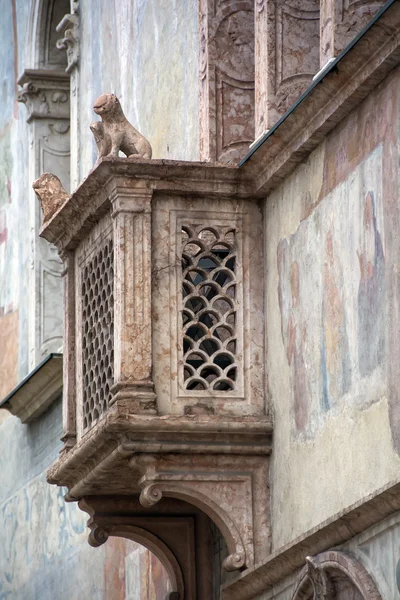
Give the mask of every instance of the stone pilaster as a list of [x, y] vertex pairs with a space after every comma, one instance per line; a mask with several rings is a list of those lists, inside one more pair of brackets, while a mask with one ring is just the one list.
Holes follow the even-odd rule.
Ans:
[[322, 68], [326, 65], [328, 61], [336, 57], [373, 17], [374, 15], [384, 3], [383, 1], [365, 0], [358, 2], [345, 2], [345, 0], [321, 0], [320, 4], [321, 8], [320, 27], [321, 46], [320, 51], [320, 67]]
[[114, 391], [116, 401], [129, 401], [133, 412], [156, 412], [154, 388], [152, 377], [152, 335], [151, 312], [151, 204], [152, 192], [144, 182], [138, 182], [135, 187], [123, 188], [115, 187], [110, 197], [113, 206], [115, 274], [115, 316], [114, 327], [115, 350], [114, 374], [115, 380]]
[[225, 2], [218, 0], [200, 0], [199, 5], [200, 49], [199, 47], [200, 155], [202, 160], [218, 161], [229, 163], [238, 160], [246, 154], [249, 144], [254, 140], [254, 17], [253, 0], [229, 0]]
[[255, 109], [256, 137], [271, 128], [309, 85], [319, 69], [319, 23], [320, 5], [319, 0], [255, 0], [255, 36], [256, 40], [255, 55]]
[[[25, 70], [18, 83], [22, 88], [17, 96], [18, 101], [24, 103], [27, 109], [27, 121], [29, 125], [29, 156], [28, 181], [32, 182], [44, 172], [51, 172], [59, 177], [65, 188], [69, 189], [70, 171], [69, 166], [70, 161], [69, 78], [63, 71]], [[62, 264], [57, 254], [55, 247], [38, 236], [41, 222], [41, 209], [32, 189], [29, 200], [30, 250], [29, 294], [30, 298], [29, 331], [29, 365], [32, 370], [42, 358], [51, 352], [59, 351], [62, 341], [63, 314], [62, 305]]]
[[74, 253], [70, 251], [63, 253], [64, 270], [63, 274], [64, 282], [64, 305], [65, 309], [64, 320], [64, 345], [63, 368], [63, 435], [61, 439], [64, 443], [63, 451], [69, 451], [76, 441], [76, 398], [75, 355], [76, 316], [75, 287], [75, 266]]

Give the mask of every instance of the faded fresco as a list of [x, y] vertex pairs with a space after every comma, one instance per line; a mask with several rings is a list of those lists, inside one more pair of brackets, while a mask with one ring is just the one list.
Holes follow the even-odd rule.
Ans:
[[335, 188], [324, 199], [300, 225], [294, 235], [280, 240], [277, 253], [282, 338], [291, 375], [293, 431], [297, 434], [313, 435], [327, 412], [340, 410], [341, 404], [356, 404], [362, 407], [385, 392], [386, 308], [384, 234], [382, 195], [382, 147], [378, 146]]
[[79, 509], [76, 503], [66, 503], [63, 497], [66, 490], [47, 484], [45, 475], [47, 468], [56, 457], [60, 445], [61, 427], [61, 398], [38, 419], [27, 425], [22, 425], [16, 417], [10, 417], [6, 411], [0, 410], [0, 600], [49, 600], [55, 598], [62, 600], [77, 600], [83, 598], [94, 600], [164, 600], [170, 588], [167, 573], [157, 558], [144, 548], [129, 540], [111, 537], [101, 548], [91, 548], [87, 542], [88, 530], [86, 526], [88, 515]]

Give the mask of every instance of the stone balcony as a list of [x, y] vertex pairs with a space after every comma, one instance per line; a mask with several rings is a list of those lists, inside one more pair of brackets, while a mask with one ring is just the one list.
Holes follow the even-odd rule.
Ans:
[[[213, 553], [206, 550], [212, 520], [228, 545], [224, 565], [227, 570], [243, 569], [266, 558], [269, 548], [268, 497], [268, 457], [271, 447], [272, 424], [264, 409], [263, 219], [256, 198], [251, 196], [236, 167], [113, 158], [105, 157], [44, 227], [40, 235], [56, 245], [65, 266], [64, 445], [59, 459], [48, 473], [49, 482], [68, 487], [67, 500], [78, 501], [91, 516], [91, 544], [98, 545], [114, 534], [132, 538], [151, 548], [167, 566], [179, 598], [211, 598], [210, 593], [192, 583], [179, 553], [201, 552], [203, 563], [195, 561], [200, 574]], [[190, 543], [183, 534], [170, 541], [164, 527], [174, 519], [188, 520], [188, 516], [208, 522], [200, 540], [197, 528]], [[150, 515], [152, 525], [142, 524]]]

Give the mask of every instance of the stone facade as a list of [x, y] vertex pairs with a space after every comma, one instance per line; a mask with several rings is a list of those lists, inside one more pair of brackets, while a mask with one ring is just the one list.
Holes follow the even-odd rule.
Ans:
[[[0, 26], [7, 42], [0, 66], [5, 104], [0, 120], [0, 337], [3, 351], [0, 355], [0, 511], [5, 533], [1, 540], [0, 593], [22, 599], [41, 597], [155, 600], [393, 600], [400, 594], [399, 361], [399, 118], [400, 10], [398, 2], [320, 0], [210, 0], [166, 2], [81, 2], [9, 0]], [[118, 96], [127, 118], [151, 145], [153, 152], [126, 152], [126, 144], [101, 145], [110, 133], [99, 120], [90, 130], [95, 100], [105, 93]], [[40, 177], [34, 188], [43, 199], [44, 221], [30, 183]]]

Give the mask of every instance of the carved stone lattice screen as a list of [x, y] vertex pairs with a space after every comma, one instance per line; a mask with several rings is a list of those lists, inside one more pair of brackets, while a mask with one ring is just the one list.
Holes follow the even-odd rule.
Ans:
[[262, 293], [262, 247], [257, 242], [260, 238], [261, 217], [256, 206], [250, 202], [219, 199], [200, 199], [188, 201], [180, 197], [168, 199], [154, 200], [153, 229], [158, 234], [153, 236], [153, 332], [154, 354], [153, 369], [158, 406], [162, 412], [178, 414], [214, 414], [218, 411], [252, 415], [262, 410], [262, 399], [264, 366], [257, 348], [263, 348]]
[[206, 389], [222, 391], [234, 390], [237, 376], [236, 357], [236, 279], [235, 232], [231, 227], [224, 228], [196, 227], [184, 226], [182, 230], [183, 246], [182, 258], [183, 330], [184, 374], [185, 388], [189, 390], [202, 390]]
[[113, 245], [112, 240], [107, 239], [81, 269], [82, 329], [83, 408], [83, 429], [85, 430], [91, 427], [107, 409], [112, 396], [110, 390], [113, 383], [114, 363], [114, 269]]
[[76, 291], [76, 317], [77, 355], [81, 357], [77, 362], [77, 385], [78, 403], [77, 420], [78, 430], [83, 434], [95, 425], [108, 410], [112, 397], [111, 389], [114, 383], [114, 254], [114, 246], [111, 223], [109, 217], [104, 217], [93, 229], [90, 235], [80, 244], [75, 255], [76, 265], [75, 287]]

